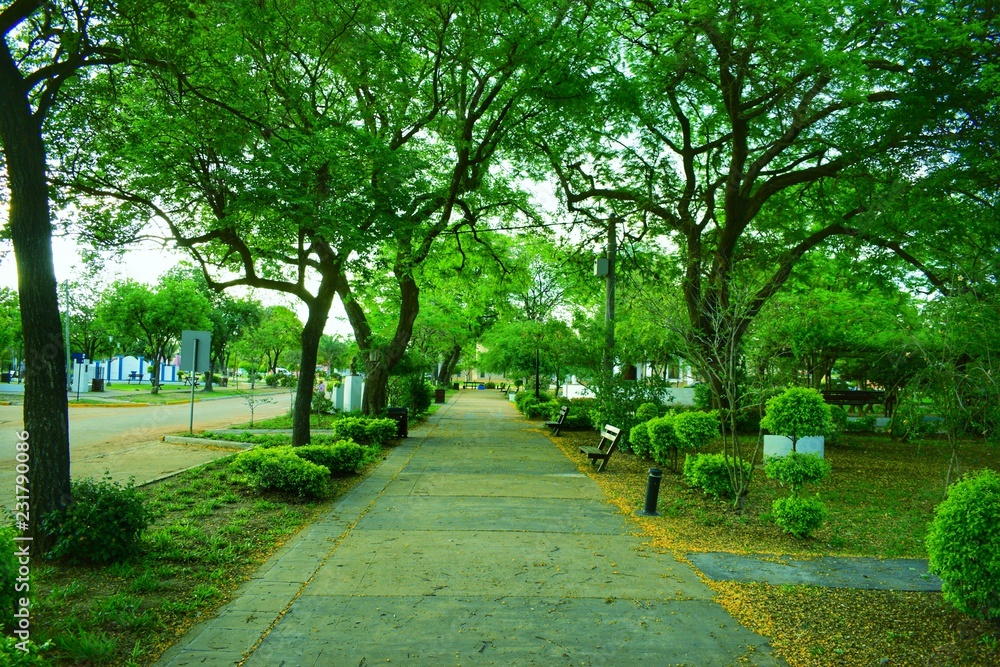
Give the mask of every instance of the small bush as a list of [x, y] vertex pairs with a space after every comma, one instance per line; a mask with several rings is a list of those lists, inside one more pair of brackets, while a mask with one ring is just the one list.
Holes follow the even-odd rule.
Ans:
[[230, 464], [229, 468], [231, 472], [240, 475], [249, 476], [258, 474], [264, 461], [269, 458], [279, 456], [284, 456], [292, 452], [292, 448], [289, 444], [284, 444], [279, 446], [263, 446], [259, 445], [238, 454]]
[[632, 451], [638, 456], [645, 458], [650, 457], [651, 445], [647, 426], [649, 422], [642, 422], [632, 427], [629, 436], [629, 441]]
[[711, 443], [719, 434], [719, 424], [717, 412], [690, 411], [677, 414], [673, 419], [673, 427], [680, 449], [696, 449], [704, 447]]
[[398, 429], [398, 424], [395, 419], [389, 418], [368, 418], [364, 428], [364, 435], [361, 440], [355, 440], [363, 444], [382, 445], [397, 437]]
[[415, 417], [428, 411], [433, 400], [433, 391], [431, 386], [425, 379], [422, 374], [414, 373], [399, 379], [399, 406], [407, 408], [410, 416]]
[[768, 457], [765, 463], [765, 474], [770, 479], [774, 479], [784, 486], [790, 487], [793, 495], [797, 494], [804, 484], [811, 483], [817, 483], [827, 478], [831, 471], [831, 465], [826, 459], [816, 454], [808, 454], [791, 452], [785, 456]]
[[847, 430], [848, 419], [848, 415], [845, 409], [840, 406], [831, 406], [831, 419], [834, 431], [843, 431]]
[[15, 602], [18, 596], [14, 593], [19, 564], [15, 552], [14, 529], [8, 526], [0, 526], [0, 631], [7, 627], [12, 620]]
[[360, 444], [368, 441], [368, 432], [367, 434], [368, 419], [363, 417], [350, 416], [336, 420], [333, 424], [334, 435], [338, 438], [352, 440]]
[[780, 498], [773, 501], [772, 510], [775, 522], [783, 531], [799, 538], [809, 537], [822, 523], [826, 516], [827, 512], [825, 505], [817, 498], [802, 497], [793, 495], [786, 498]]
[[131, 481], [124, 487], [107, 477], [98, 482], [91, 478], [71, 481], [71, 502], [65, 507], [51, 512], [42, 519], [42, 529], [55, 540], [47, 556], [56, 559], [64, 559], [73, 564], [85, 563], [102, 564], [124, 561], [139, 551], [142, 533], [152, 520], [152, 515], [146, 507], [144, 500]]
[[943, 580], [943, 596], [959, 610], [973, 617], [992, 620], [1000, 619], [1000, 529], [1000, 473], [986, 469], [951, 486], [946, 500], [937, 506], [926, 539], [930, 570]]
[[826, 435], [832, 431], [832, 421], [829, 407], [823, 399], [822, 394], [814, 389], [802, 387], [790, 387], [782, 393], [768, 400], [765, 417], [759, 424], [771, 433], [788, 437], [795, 443], [800, 437]]
[[556, 401], [550, 401], [543, 403], [539, 403], [532, 401], [525, 403], [525, 416], [532, 419], [539, 418], [550, 418], [553, 411], [557, 413], [561, 406]]
[[[718, 499], [733, 494], [731, 479], [724, 454], [699, 454], [686, 456], [683, 468], [683, 477], [687, 483]], [[749, 461], [741, 461], [745, 474], [749, 475], [751, 467]]]
[[493, 381], [489, 381], [485, 383], [485, 388], [488, 389], [496, 389], [496, 385]]
[[265, 449], [270, 455], [261, 458], [256, 471], [247, 475], [248, 484], [257, 491], [276, 491], [294, 494], [302, 498], [314, 498], [322, 496], [327, 487], [327, 479], [330, 475], [329, 469], [301, 458], [291, 451], [278, 448]]
[[876, 430], [877, 420], [875, 416], [867, 415], [856, 419], [847, 421], [844, 429], [849, 432], [872, 432]]
[[0, 665], [7, 667], [47, 667], [52, 663], [40, 654], [52, 648], [51, 641], [40, 646], [27, 639], [23, 644], [28, 650], [23, 652], [17, 645], [23, 642], [19, 638], [0, 635]]
[[266, 385], [273, 388], [278, 386], [279, 377], [275, 374], [267, 374], [264, 379]]
[[675, 416], [671, 414], [647, 421], [647, 429], [649, 437], [651, 453], [654, 461], [662, 465], [670, 465], [672, 469], [676, 471], [676, 461], [679, 444], [673, 425]]
[[652, 419], [657, 418], [663, 415], [661, 408], [658, 404], [650, 402], [641, 404], [636, 410], [635, 415], [636, 420], [640, 422], [646, 422]]
[[332, 475], [348, 475], [356, 473], [363, 463], [365, 456], [364, 448], [354, 442], [345, 440], [332, 445], [321, 445], [317, 444], [298, 447], [293, 449], [294, 454], [310, 462], [327, 468]]
[[311, 402], [311, 412], [315, 414], [332, 414], [334, 411], [334, 403], [322, 393], [318, 392], [314, 392]]

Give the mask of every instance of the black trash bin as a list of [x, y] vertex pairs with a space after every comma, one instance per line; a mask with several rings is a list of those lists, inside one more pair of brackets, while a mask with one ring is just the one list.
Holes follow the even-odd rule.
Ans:
[[435, 389], [435, 403], [440, 404], [445, 403], [446, 397], [446, 390], [438, 388], [439, 389]]
[[11, 383], [11, 378], [12, 376], [10, 372], [2, 372], [4, 373], [0, 373], [0, 382], [7, 383]]
[[402, 438], [408, 437], [408, 412], [407, 408], [388, 407], [387, 410], [387, 417], [397, 420], [397, 437]]
[[105, 389], [105, 380], [101, 378], [94, 378], [91, 382], [91, 392], [103, 392]]

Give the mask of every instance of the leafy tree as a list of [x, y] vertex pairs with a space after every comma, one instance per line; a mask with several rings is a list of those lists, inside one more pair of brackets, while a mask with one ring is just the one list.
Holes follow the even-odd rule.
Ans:
[[183, 330], [205, 330], [210, 328], [209, 314], [211, 306], [207, 299], [192, 282], [166, 277], [160, 281], [155, 290], [131, 280], [115, 282], [102, 295], [98, 308], [98, 315], [109, 327], [115, 337], [123, 340], [134, 339], [140, 343], [145, 354], [153, 360], [150, 374], [152, 393], [159, 393], [159, 367], [177, 351]]
[[8, 364], [16, 358], [20, 360], [22, 351], [21, 320], [17, 292], [8, 288], [0, 288], [0, 363], [4, 364], [3, 368], [10, 368]]
[[51, 544], [51, 538], [38, 529], [40, 517], [65, 506], [70, 496], [70, 462], [66, 372], [51, 244], [52, 227], [47, 176], [47, 153], [43, 127], [63, 105], [63, 87], [83, 70], [118, 59], [107, 37], [115, 23], [112, 3], [95, 0], [18, 0], [6, 3], [0, 13], [0, 129], [0, 141], [7, 178], [3, 189], [9, 189], [9, 214], [4, 230], [12, 240], [18, 271], [18, 289], [25, 354], [24, 425], [33, 442], [29, 481], [33, 490], [30, 524], [36, 547], [44, 552]]
[[[597, 104], [573, 108], [539, 130], [539, 143], [560, 179], [562, 197], [570, 210], [597, 222], [620, 217], [679, 251], [684, 312], [690, 343], [703, 349], [694, 361], [711, 365], [722, 363], [711, 351], [721, 325], [739, 343], [762, 307], [782, 288], [797, 263], [809, 252], [836, 239], [854, 239], [891, 251], [920, 270], [934, 287], [944, 288], [943, 279], [906, 247], [909, 239], [877, 216], [877, 179], [913, 180], [928, 167], [924, 159], [977, 123], [964, 104], [981, 98], [968, 82], [981, 80], [996, 18], [977, 10], [920, 2], [905, 4], [816, 1], [761, 5], [750, 2], [654, 2], [608, 7], [608, 30], [624, 36], [608, 53], [609, 66], [591, 82]], [[756, 270], [762, 275], [744, 308], [731, 308], [734, 283]], [[977, 58], [962, 58], [968, 38], [955, 38], [972, 29]], [[720, 369], [701, 368], [721, 397]]]
[[[504, 0], [486, 0], [472, 10], [440, 4], [397, 0], [387, 5], [346, 8], [336, 3], [210, 3], [164, 12], [162, 25], [146, 27], [135, 45], [136, 61], [154, 65], [141, 85], [109, 80], [88, 82], [107, 91], [104, 102], [86, 122], [95, 131], [66, 144], [77, 157], [74, 184], [89, 196], [112, 196], [133, 207], [132, 222], [153, 211], [207, 271], [220, 264], [231, 272], [213, 281], [220, 287], [243, 285], [292, 293], [308, 306], [310, 315], [302, 335], [302, 388], [311, 388], [316, 349], [335, 292], [344, 304], [368, 373], [364, 411], [377, 412], [384, 408], [387, 376], [405, 352], [420, 305], [416, 272], [438, 237], [459, 227], [473, 227], [480, 217], [517, 199], [491, 166], [512, 129], [537, 113], [540, 95], [557, 95], [571, 52], [565, 47], [586, 28], [588, 5], [565, 0], [533, 2], [530, 8]], [[393, 302], [380, 305], [398, 313], [394, 334], [381, 346], [363, 304], [366, 280], [372, 271], [390, 271], [398, 289]], [[299, 445], [308, 439], [308, 391], [299, 391], [293, 439]], [[219, 54], [208, 63], [200, 54]], [[104, 154], [97, 164], [86, 156]], [[114, 218], [106, 211], [95, 220]]]

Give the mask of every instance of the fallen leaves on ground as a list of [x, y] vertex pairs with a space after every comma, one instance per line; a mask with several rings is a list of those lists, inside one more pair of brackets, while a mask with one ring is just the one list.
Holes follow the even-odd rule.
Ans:
[[[616, 453], [599, 475], [578, 450], [580, 445], [596, 443], [596, 432], [573, 432], [552, 439], [559, 447], [599, 484], [611, 502], [633, 518], [654, 546], [679, 554], [715, 551], [748, 554], [778, 554], [812, 557], [828, 555], [926, 558], [923, 539], [935, 505], [942, 499], [950, 450], [939, 442], [901, 443], [880, 435], [844, 436], [826, 448], [826, 456], [834, 468], [830, 479], [808, 493], [818, 493], [830, 512], [827, 521], [812, 539], [798, 540], [782, 533], [770, 517], [771, 502], [788, 493], [758, 470], [744, 508], [738, 512], [727, 502], [714, 500], [685, 484], [680, 475], [664, 469], [657, 508], [661, 516], [647, 517], [634, 514], [643, 508], [649, 468], [657, 465], [626, 452]], [[718, 602], [742, 624], [769, 638], [776, 651], [793, 667], [892, 665], [973, 667], [1000, 664], [1000, 629], [958, 614], [938, 593], [912, 593], [710, 581]], [[1000, 449], [977, 443], [962, 443], [959, 455], [965, 472], [984, 467], [1000, 469]]]

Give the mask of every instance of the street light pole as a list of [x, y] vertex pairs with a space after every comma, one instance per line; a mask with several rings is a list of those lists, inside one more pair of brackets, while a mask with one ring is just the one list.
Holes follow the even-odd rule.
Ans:
[[604, 369], [610, 378], [614, 368], [615, 326], [614, 322], [615, 316], [615, 297], [616, 269], [615, 269], [617, 249], [616, 216], [611, 216], [608, 221], [608, 237], [607, 242], [608, 262], [606, 284], [605, 325], [606, 323], [604, 362]]

